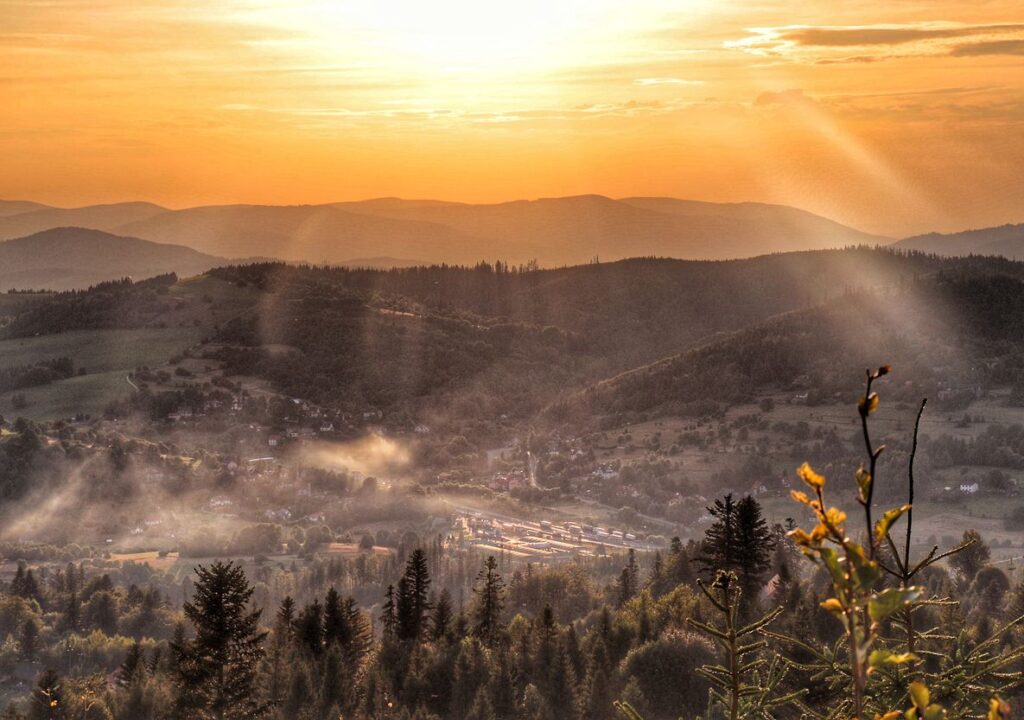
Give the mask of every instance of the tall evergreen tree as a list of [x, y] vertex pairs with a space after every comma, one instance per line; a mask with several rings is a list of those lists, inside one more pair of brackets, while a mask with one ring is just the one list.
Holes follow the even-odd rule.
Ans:
[[396, 603], [398, 637], [403, 640], [419, 640], [423, 635], [426, 628], [427, 613], [430, 608], [429, 597], [430, 576], [426, 556], [422, 549], [416, 548], [410, 556], [403, 576], [399, 582]]
[[705, 509], [715, 519], [706, 531], [699, 556], [696, 560], [702, 572], [713, 578], [718, 570], [732, 570], [735, 566], [736, 530], [736, 505], [730, 492], [722, 499], [716, 499], [714, 505]]
[[724, 499], [716, 500], [713, 507], [707, 508], [715, 520], [706, 532], [698, 562], [705, 573], [714, 574], [720, 571], [731, 571], [737, 573], [746, 601], [745, 607], [750, 607], [762, 586], [765, 574], [770, 567], [774, 545], [772, 533], [763, 516], [760, 505], [754, 497], [747, 495], [736, 503], [729, 493]]
[[319, 656], [323, 649], [324, 637], [323, 608], [317, 599], [312, 604], [308, 605], [299, 615], [296, 623], [297, 627], [297, 639], [304, 650], [314, 656]]
[[763, 516], [760, 505], [754, 497], [747, 495], [736, 504], [737, 527], [736, 531], [735, 566], [746, 603], [744, 607], [748, 608], [753, 605], [764, 583], [766, 574], [771, 567], [772, 555], [775, 543], [772, 532]]
[[390, 637], [396, 635], [397, 631], [397, 612], [396, 593], [393, 585], [389, 585], [385, 595], [385, 601], [383, 605], [380, 617], [385, 637]]
[[146, 669], [143, 660], [144, 660], [141, 645], [137, 640], [129, 649], [124, 660], [119, 668], [118, 679], [118, 685], [125, 688], [130, 687], [141, 679], [144, 675]]
[[261, 717], [269, 708], [262, 699], [257, 680], [258, 666], [264, 654], [262, 644], [266, 634], [259, 630], [260, 610], [248, 608], [253, 591], [241, 567], [232, 563], [216, 562], [207, 567], [196, 567], [197, 580], [192, 601], [184, 603], [184, 614], [194, 627], [197, 635], [194, 639], [175, 649], [182, 657], [177, 673], [177, 705], [192, 717], [201, 720], [238, 720]]
[[344, 612], [341, 596], [333, 586], [328, 589], [323, 607], [323, 628], [324, 642], [329, 645], [340, 643], [348, 636], [347, 619]]
[[637, 594], [639, 583], [639, 567], [636, 560], [635, 550], [631, 548], [628, 552], [627, 564], [622, 570], [618, 581], [619, 597], [619, 606], [623, 605]]
[[497, 562], [494, 556], [488, 556], [477, 578], [477, 582], [474, 591], [477, 597], [477, 603], [473, 615], [473, 630], [475, 634], [485, 645], [494, 645], [501, 629], [501, 614], [504, 608], [504, 583], [502, 577], [497, 571]]
[[451, 595], [447, 588], [443, 588], [433, 609], [431, 620], [431, 632], [434, 640], [440, 640], [444, 638], [450, 629], [454, 613], [452, 604]]

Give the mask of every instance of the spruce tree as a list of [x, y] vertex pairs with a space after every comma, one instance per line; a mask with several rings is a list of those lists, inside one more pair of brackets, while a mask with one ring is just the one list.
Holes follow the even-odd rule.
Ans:
[[323, 649], [324, 636], [323, 623], [323, 609], [318, 600], [314, 600], [312, 604], [306, 607], [300, 614], [297, 621], [297, 638], [302, 648], [307, 652], [316, 657], [320, 655]]
[[29, 617], [22, 623], [19, 641], [21, 654], [24, 659], [31, 661], [35, 659], [37, 647], [36, 649], [39, 632], [39, 626], [33, 618]]
[[389, 585], [386, 592], [385, 598], [380, 617], [385, 637], [389, 637], [394, 636], [397, 632], [397, 612], [396, 593], [393, 585]]
[[736, 507], [732, 494], [728, 494], [722, 499], [716, 499], [714, 505], [705, 509], [715, 520], [705, 532], [705, 536], [697, 562], [702, 572], [712, 577], [719, 571], [727, 571], [735, 568], [736, 526]]
[[763, 585], [766, 573], [770, 569], [774, 544], [772, 533], [763, 516], [760, 504], [753, 497], [748, 495], [739, 501], [736, 506], [737, 529], [734, 555], [735, 565], [743, 595], [747, 600], [744, 608], [750, 608], [755, 604], [760, 590]]
[[430, 576], [426, 556], [422, 549], [417, 548], [411, 555], [407, 563], [404, 575], [399, 582], [396, 601], [397, 626], [398, 636], [401, 640], [413, 641], [421, 639], [426, 628], [427, 613], [430, 608], [429, 597]]
[[201, 720], [238, 720], [261, 717], [268, 709], [268, 705], [262, 701], [257, 681], [258, 666], [264, 654], [262, 644], [266, 634], [259, 630], [260, 609], [249, 609], [249, 602], [253, 592], [241, 567], [232, 563], [216, 562], [207, 567], [197, 566], [193, 600], [184, 604], [184, 614], [195, 628], [196, 638], [175, 649], [181, 659], [177, 672], [177, 706], [191, 717]]
[[343, 608], [341, 596], [333, 586], [327, 592], [323, 608], [323, 628], [324, 642], [329, 645], [340, 643], [348, 636], [347, 620]]
[[137, 640], [129, 649], [124, 660], [119, 668], [119, 672], [117, 681], [119, 686], [126, 688], [130, 687], [142, 678], [145, 672], [145, 666], [143, 662], [143, 655], [141, 645]]
[[431, 621], [431, 628], [432, 636], [435, 641], [443, 639], [447, 634], [451, 626], [454, 612], [450, 593], [446, 587], [442, 590], [433, 610]]
[[497, 571], [497, 562], [494, 556], [488, 556], [477, 578], [477, 586], [474, 590], [477, 597], [477, 603], [474, 613], [474, 633], [485, 644], [489, 646], [493, 645], [499, 635], [501, 628], [500, 620], [504, 605], [504, 583], [501, 576]]
[[716, 520], [706, 531], [698, 562], [703, 572], [713, 575], [721, 571], [736, 573], [745, 596], [749, 600], [745, 607], [750, 608], [756, 598], [767, 571], [770, 567], [774, 544], [771, 530], [764, 519], [760, 505], [752, 496], [746, 496], [736, 503], [729, 493], [724, 499], [716, 500], [714, 506], [706, 509]]

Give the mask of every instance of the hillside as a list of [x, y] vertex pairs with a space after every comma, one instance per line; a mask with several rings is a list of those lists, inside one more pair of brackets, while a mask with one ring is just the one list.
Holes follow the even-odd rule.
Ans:
[[87, 287], [103, 281], [126, 277], [144, 278], [172, 272], [184, 276], [195, 275], [224, 262], [222, 258], [212, 257], [183, 246], [160, 244], [136, 238], [119, 236], [96, 230], [74, 227], [62, 227], [36, 233], [27, 237], [0, 242], [0, 290], [39, 288], [62, 290]]
[[850, 292], [822, 306], [788, 313], [695, 348], [601, 381], [549, 408], [549, 417], [589, 422], [593, 416], [627, 416], [638, 413], [701, 416], [772, 393], [787, 393], [810, 405], [839, 398], [852, 403], [850, 378], [855, 378], [880, 357], [899, 367], [904, 382], [889, 392], [896, 399], [911, 402], [923, 397], [938, 398], [940, 409], [944, 400], [999, 384], [1024, 388], [1019, 359], [1024, 349], [1020, 340], [1024, 326], [1024, 284], [1020, 275], [951, 273], [946, 270], [902, 288], [883, 292]]
[[1024, 224], [1010, 224], [996, 227], [971, 230], [951, 234], [931, 233], [907, 238], [896, 243], [894, 247], [932, 253], [947, 256], [986, 255], [996, 255], [1014, 259], [1024, 259]]
[[[180, 327], [201, 321], [207, 342], [195, 352], [230, 375], [257, 378], [281, 394], [358, 412], [375, 407], [391, 417], [418, 418], [430, 425], [452, 424], [465, 433], [491, 432], [498, 417], [508, 427], [532, 420], [540, 410], [606, 378], [642, 378], [639, 386], [618, 379], [603, 383], [595, 413], [648, 409], [706, 386], [723, 403], [756, 391], [762, 377], [745, 365], [780, 357], [800, 368], [808, 339], [793, 344], [798, 357], [779, 355], [780, 337], [787, 337], [790, 320], [828, 308], [853, 308], [860, 297], [911, 297], [924, 279], [998, 277], [1024, 281], [1024, 265], [997, 258], [945, 259], [933, 256], [862, 248], [773, 255], [746, 260], [716, 262], [638, 259], [547, 270], [514, 270], [503, 266], [401, 268], [389, 270], [326, 268], [269, 263], [215, 268], [198, 285], [170, 279], [165, 295], [157, 283], [112, 284], [90, 291], [35, 299], [10, 312], [4, 335], [37, 340], [51, 333], [87, 332]], [[686, 365], [694, 348], [717, 346], [741, 343], [743, 359], [725, 383], [700, 373], [672, 392], [658, 390], [676, 373], [670, 357]], [[866, 330], [848, 345], [825, 345], [825, 367], [857, 365], [877, 353], [856, 344], [874, 336]], [[799, 337], [828, 341], [847, 336], [821, 323]], [[934, 303], [919, 313], [921, 318], [951, 316]], [[920, 343], [930, 358], [942, 357], [930, 343]], [[892, 324], [894, 337], [910, 337], [908, 329]], [[207, 312], [199, 300], [210, 296]], [[987, 317], [980, 309], [974, 325]]]

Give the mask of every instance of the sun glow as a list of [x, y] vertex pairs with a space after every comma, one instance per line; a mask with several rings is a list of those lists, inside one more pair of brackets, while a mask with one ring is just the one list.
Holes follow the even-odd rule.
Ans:
[[285, 22], [306, 33], [326, 61], [355, 55], [376, 66], [407, 74], [448, 76], [513, 75], [528, 72], [548, 71], [598, 60], [621, 50], [615, 43], [616, 34], [621, 40], [623, 30], [643, 19], [649, 21], [651, 15], [637, 14], [614, 0], [524, 0], [514, 3], [476, 2], [469, 0], [440, 0], [428, 3], [411, 0], [385, 0], [369, 3], [343, 3], [315, 0], [275, 12], [274, 23]]

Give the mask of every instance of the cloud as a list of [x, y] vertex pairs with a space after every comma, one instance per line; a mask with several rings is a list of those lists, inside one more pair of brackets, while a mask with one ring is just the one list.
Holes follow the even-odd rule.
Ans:
[[755, 98], [754, 105], [757, 107], [795, 103], [812, 102], [804, 93], [802, 89], [790, 89], [778, 92], [767, 91], [762, 93]]
[[983, 42], [961, 45], [953, 49], [950, 54], [957, 57], [989, 56], [998, 55], [1024, 56], [1024, 39]]
[[805, 27], [782, 33], [779, 39], [791, 41], [803, 46], [834, 47], [842, 47], [876, 45], [898, 45], [926, 40], [958, 38], [980, 35], [1024, 31], [1024, 24], [1007, 24], [1005, 25], [987, 25], [935, 28], [916, 26], [867, 26], [845, 27]]
[[651, 77], [649, 78], [640, 78], [635, 80], [634, 84], [645, 86], [674, 85], [703, 85], [705, 81], [699, 80], [689, 80], [671, 77]]
[[[762, 56], [815, 64], [868, 63], [910, 57], [948, 56], [1024, 55], [1024, 23], [969, 24], [920, 22], [918, 23], [835, 26], [784, 26], [751, 28], [747, 37], [724, 42], [724, 47]], [[862, 52], [851, 53], [851, 48]]]

